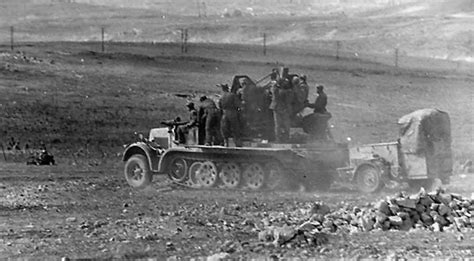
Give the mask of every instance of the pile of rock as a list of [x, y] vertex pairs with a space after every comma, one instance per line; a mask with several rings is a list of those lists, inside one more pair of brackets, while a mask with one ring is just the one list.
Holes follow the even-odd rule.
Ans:
[[474, 227], [474, 200], [467, 199], [457, 194], [447, 194], [444, 190], [440, 189], [430, 193], [427, 193], [422, 189], [417, 195], [408, 196], [401, 194], [396, 197], [377, 203], [375, 210], [375, 215], [368, 220], [374, 222], [372, 229], [380, 229], [385, 230], [392, 229], [409, 230], [413, 228], [422, 229], [430, 229], [434, 231], [452, 230], [453, 231], [465, 231]]
[[348, 206], [332, 211], [325, 204], [315, 203], [308, 211], [305, 221], [297, 225], [289, 225], [281, 227], [269, 226], [259, 233], [259, 240], [269, 242], [277, 246], [290, 243], [320, 245], [327, 241], [325, 233], [369, 231], [374, 230], [399, 230], [406, 231], [414, 229], [437, 231], [459, 231], [464, 232], [474, 228], [474, 200], [465, 198], [457, 194], [450, 194], [441, 189], [428, 193], [422, 189], [419, 193], [409, 196], [403, 192], [393, 197], [365, 207], [352, 207]]

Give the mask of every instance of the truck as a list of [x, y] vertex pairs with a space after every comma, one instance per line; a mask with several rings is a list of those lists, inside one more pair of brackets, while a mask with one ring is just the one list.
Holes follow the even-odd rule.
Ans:
[[[289, 80], [300, 75], [290, 74], [288, 68], [279, 68], [256, 82], [246, 75], [235, 75], [229, 91], [241, 94], [244, 105], [241, 112], [241, 122], [244, 134], [244, 147], [205, 146], [199, 141], [203, 131], [198, 128], [191, 129], [187, 135], [185, 144], [178, 143], [176, 133], [181, 121], [162, 121], [163, 127], [152, 129], [146, 139], [142, 134], [137, 141], [127, 146], [123, 155], [125, 178], [132, 187], [141, 188], [150, 185], [153, 175], [167, 175], [172, 182], [186, 186], [206, 189], [210, 188], [264, 190], [299, 188], [303, 187], [307, 190], [328, 190], [334, 181], [355, 188], [364, 193], [374, 193], [379, 191], [385, 186], [394, 182], [407, 182], [410, 187], [418, 188], [422, 187], [429, 188], [437, 179], [447, 185], [452, 174], [452, 162], [450, 120], [448, 113], [435, 109], [421, 109], [404, 116], [398, 121], [400, 135], [396, 141], [354, 146], [349, 147], [348, 142], [336, 142], [329, 131], [328, 122], [331, 117], [330, 113], [304, 113], [301, 107], [294, 111], [292, 118], [292, 139], [284, 144], [275, 142], [272, 110], [268, 109], [271, 98], [270, 83], [275, 76]], [[242, 80], [246, 81], [246, 88], [242, 89]], [[265, 78], [270, 78], [269, 82], [261, 84]], [[307, 99], [309, 93], [305, 92], [302, 98]]]
[[356, 146], [352, 146], [349, 150], [349, 166], [338, 169], [340, 180], [354, 183], [360, 191], [367, 193], [377, 192], [390, 182], [405, 182], [414, 189], [424, 188], [430, 190], [438, 179], [443, 184], [449, 184], [453, 169], [453, 162], [452, 157], [450, 119], [448, 113], [432, 108], [426, 108], [417, 110], [402, 117], [398, 120], [399, 132], [399, 137], [396, 141]]
[[[231, 82], [230, 91], [239, 94], [244, 104], [240, 113], [243, 130], [243, 147], [213, 145], [209, 146], [201, 145], [199, 137], [202, 130], [195, 128], [188, 131], [185, 144], [178, 143], [176, 133], [181, 121], [162, 121], [163, 127], [152, 129], [146, 139], [142, 134], [137, 141], [127, 146], [123, 155], [125, 178], [132, 187], [141, 188], [150, 185], [153, 175], [166, 175], [174, 182], [189, 187], [261, 190], [271, 190], [281, 188], [304, 188], [308, 190], [328, 189], [337, 175], [337, 169], [345, 166], [349, 163], [347, 143], [337, 142], [333, 140], [327, 127], [330, 116], [311, 113], [304, 115], [293, 112], [292, 132], [296, 130], [289, 141], [282, 143], [275, 142], [272, 110], [268, 109], [271, 99], [270, 84], [276, 78], [290, 82], [296, 77], [300, 78], [299, 74], [291, 74], [287, 68], [279, 68], [256, 82], [246, 75], [236, 75]], [[307, 99], [308, 93], [303, 90], [303, 99]], [[242, 81], [247, 81], [243, 89]]]

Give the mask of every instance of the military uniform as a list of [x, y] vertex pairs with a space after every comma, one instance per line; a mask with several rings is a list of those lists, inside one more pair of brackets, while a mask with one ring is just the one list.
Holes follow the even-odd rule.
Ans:
[[201, 98], [201, 105], [199, 113], [200, 122], [204, 125], [205, 133], [205, 145], [222, 145], [222, 139], [220, 129], [221, 114], [214, 101], [207, 98]]
[[295, 114], [299, 112], [305, 108], [309, 92], [309, 87], [305, 81], [301, 81], [295, 86], [294, 87], [295, 98], [293, 104], [293, 114]]
[[189, 119], [188, 123], [184, 125], [177, 128], [177, 138], [179, 143], [184, 144], [186, 143], [186, 135], [189, 131], [191, 129], [198, 126], [198, 113], [196, 109], [195, 108], [193, 103], [189, 103], [187, 106], [189, 110]]
[[272, 97], [271, 103], [269, 107], [273, 112], [275, 127], [275, 134], [277, 142], [288, 142], [290, 135], [292, 105], [294, 98], [294, 93], [289, 84], [288, 80], [286, 79], [275, 84], [271, 87]]
[[236, 146], [241, 147], [242, 146], [241, 137], [242, 131], [241, 124], [239, 120], [239, 111], [242, 105], [240, 99], [237, 94], [230, 92], [224, 92], [223, 96], [219, 100], [218, 104], [222, 112], [221, 129], [222, 135], [224, 139], [225, 145], [228, 146], [228, 140], [231, 136], [233, 138]]
[[314, 104], [309, 104], [308, 107], [313, 108], [315, 113], [326, 113], [327, 111], [326, 107], [327, 105], [327, 96], [322, 89], [320, 90], [318, 90], [318, 96]]

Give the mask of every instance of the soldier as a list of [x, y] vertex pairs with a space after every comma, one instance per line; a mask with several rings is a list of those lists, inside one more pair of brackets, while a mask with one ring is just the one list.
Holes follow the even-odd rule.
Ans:
[[200, 99], [201, 104], [199, 112], [199, 121], [204, 125], [205, 133], [205, 145], [209, 146], [212, 145], [222, 145], [222, 139], [220, 129], [221, 114], [214, 101], [213, 101], [205, 96], [202, 96]]
[[326, 110], [327, 102], [327, 96], [324, 92], [324, 88], [322, 85], [318, 85], [317, 88], [318, 97], [316, 99], [314, 103], [308, 103], [306, 107], [314, 108], [314, 114], [306, 116], [304, 121], [307, 125], [302, 128], [306, 129], [308, 133], [312, 134], [316, 139], [332, 139], [332, 135], [328, 127], [328, 120], [332, 117], [330, 113]]
[[221, 84], [222, 89], [223, 93], [222, 97], [218, 100], [219, 107], [222, 112], [221, 129], [222, 135], [224, 139], [224, 145], [229, 148], [229, 138], [232, 137], [237, 148], [242, 146], [241, 135], [241, 125], [239, 119], [239, 112], [241, 109], [242, 104], [240, 99], [238, 95], [233, 92], [229, 92], [229, 87], [225, 84]]
[[314, 112], [317, 113], [325, 113], [327, 112], [326, 108], [327, 104], [327, 96], [324, 91], [324, 87], [322, 85], [318, 85], [317, 88], [318, 97], [316, 98], [315, 103], [309, 103], [307, 106], [307, 107], [314, 108]]
[[292, 77], [292, 82], [294, 94], [294, 98], [292, 106], [292, 115], [295, 115], [306, 107], [307, 103], [307, 99], [309, 91], [309, 87], [306, 83], [306, 76], [303, 75], [302, 77], [296, 76]]
[[291, 85], [287, 78], [283, 78], [277, 83], [272, 85], [271, 89], [272, 99], [271, 103], [269, 107], [273, 112], [276, 142], [288, 142], [290, 135], [292, 105], [294, 98], [294, 93], [292, 89], [291, 90]]
[[186, 144], [186, 135], [189, 131], [191, 129], [198, 126], [198, 116], [197, 111], [193, 102], [188, 102], [186, 105], [188, 109], [189, 113], [189, 121], [184, 125], [178, 127], [177, 130], [177, 134], [178, 142], [182, 144]]

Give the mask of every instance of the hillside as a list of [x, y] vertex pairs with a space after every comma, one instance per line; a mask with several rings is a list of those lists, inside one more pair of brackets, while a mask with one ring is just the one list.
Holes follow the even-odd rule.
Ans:
[[77, 0], [70, 3], [55, 1], [28, 0], [20, 2], [9, 0], [0, 3], [0, 37], [6, 45], [9, 41], [9, 26], [15, 26], [15, 40], [19, 42], [30, 41], [96, 41], [101, 39], [101, 27], [105, 28], [105, 37], [107, 41], [122, 42], [180, 42], [182, 28], [189, 28], [189, 41], [197, 43], [215, 43], [262, 44], [264, 32], [269, 45], [300, 47], [310, 50], [326, 50], [334, 52], [339, 41], [341, 51], [348, 54], [392, 56], [397, 47], [401, 56], [426, 57], [464, 62], [473, 62], [473, 32], [474, 16], [472, 1], [463, 0], [449, 1], [400, 1], [395, 5], [382, 1], [377, 5], [368, 1], [343, 2], [330, 2], [302, 0], [298, 1], [206, 1], [198, 6], [188, 1], [166, 1], [162, 0], [136, 1]]
[[[169, 44], [152, 45], [148, 44], [108, 44], [106, 54], [99, 53], [100, 46], [95, 43], [39, 43], [21, 47], [22, 53], [11, 53], [6, 49], [0, 50], [0, 87], [3, 94], [0, 98], [3, 142], [12, 137], [21, 139], [23, 144], [28, 142], [36, 146], [43, 140], [58, 154], [65, 156], [86, 151], [106, 157], [122, 152], [121, 145], [133, 140], [132, 133], [137, 131], [146, 133], [150, 128], [159, 126], [159, 121], [185, 115], [185, 100], [174, 94], [207, 95], [213, 97], [218, 93], [214, 84], [230, 81], [234, 74], [247, 74], [255, 80], [266, 74], [276, 65], [275, 61], [285, 61], [292, 71], [308, 75], [311, 88], [310, 101], [315, 98], [315, 84], [325, 84], [330, 100], [329, 109], [333, 115], [334, 135], [340, 141], [350, 136], [355, 144], [389, 141], [396, 139], [398, 132], [396, 122], [399, 117], [416, 109], [432, 107], [447, 111], [451, 115], [453, 134], [453, 149], [458, 160], [472, 157], [474, 116], [472, 84], [474, 77], [448, 70], [408, 70], [360, 60], [342, 59], [336, 61], [333, 57], [308, 53], [305, 49], [273, 48], [271, 56], [263, 56], [257, 48], [250, 49], [242, 45], [192, 45], [188, 54], [181, 55], [179, 45]], [[412, 60], [414, 66], [423, 62]]]

